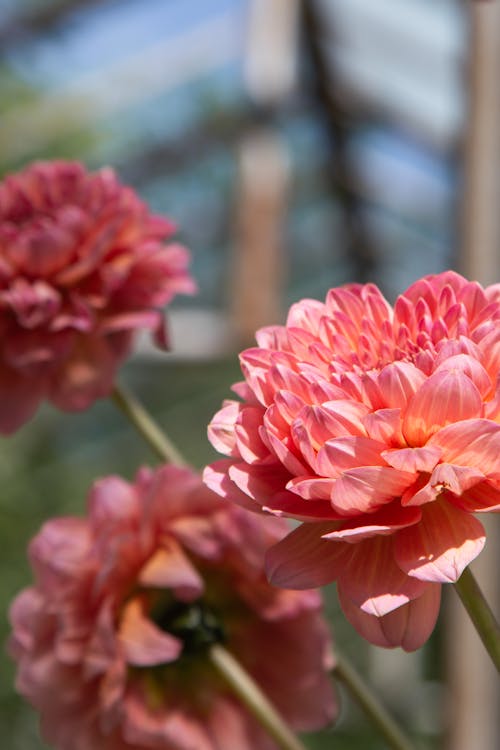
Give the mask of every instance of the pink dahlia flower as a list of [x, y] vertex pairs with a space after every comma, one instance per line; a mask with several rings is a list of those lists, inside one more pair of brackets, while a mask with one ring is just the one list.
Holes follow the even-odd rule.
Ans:
[[264, 551], [287, 532], [282, 519], [265, 520], [230, 504], [222, 504], [191, 470], [168, 466], [154, 472], [143, 468], [132, 485], [115, 476], [98, 481], [90, 492], [87, 518], [61, 517], [46, 523], [28, 548], [36, 582], [17, 596], [9, 612], [13, 628], [9, 650], [18, 663], [17, 688], [41, 714], [42, 735], [59, 750], [256, 750], [275, 750], [275, 745], [229, 691], [208, 660], [207, 647], [221, 641], [251, 673], [292, 726], [299, 730], [313, 730], [333, 719], [336, 708], [327, 671], [332, 665], [329, 637], [318, 592], [283, 591], [270, 586], [263, 571]]
[[291, 308], [286, 325], [264, 328], [257, 333], [258, 346], [241, 353], [241, 364], [246, 381], [233, 386], [243, 402], [227, 401], [208, 427], [213, 447], [229, 456], [206, 469], [205, 480], [218, 493], [248, 507], [295, 518], [303, 523], [269, 552], [267, 566], [271, 582], [290, 588], [314, 587], [337, 580], [340, 602], [348, 619], [371, 643], [416, 650], [430, 635], [439, 611], [441, 583], [456, 582], [465, 567], [480, 553], [486, 539], [483, 527], [474, 514], [500, 509], [500, 284], [485, 289], [451, 271], [417, 281], [391, 307], [374, 285], [353, 285], [330, 290], [324, 303], [305, 299]]
[[175, 229], [170, 222], [152, 214], [131, 189], [120, 184], [110, 168], [90, 174], [80, 163], [57, 161], [36, 163], [0, 183], [0, 337], [2, 341], [0, 356], [0, 432], [11, 433], [33, 415], [42, 399], [47, 398], [61, 409], [71, 411], [87, 408], [95, 399], [110, 394], [117, 367], [130, 351], [134, 331], [141, 328], [153, 329], [159, 342], [164, 339], [162, 313], [158, 310], [180, 292], [192, 293], [196, 288], [187, 270], [189, 256], [186, 249], [177, 244], [163, 244]]

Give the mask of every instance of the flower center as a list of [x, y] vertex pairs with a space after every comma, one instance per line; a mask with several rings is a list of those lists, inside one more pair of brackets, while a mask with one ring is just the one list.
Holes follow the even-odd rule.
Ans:
[[157, 626], [166, 632], [179, 638], [183, 643], [183, 656], [198, 654], [214, 643], [223, 643], [226, 639], [226, 634], [222, 623], [216, 614], [202, 599], [188, 603], [175, 600], [157, 602], [150, 615]]

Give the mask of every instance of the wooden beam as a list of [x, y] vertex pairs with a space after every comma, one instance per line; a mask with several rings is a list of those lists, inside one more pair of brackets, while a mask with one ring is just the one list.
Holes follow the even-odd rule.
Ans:
[[[469, 2], [470, 34], [470, 48], [468, 78], [469, 110], [465, 141], [465, 170], [462, 200], [462, 240], [458, 268], [467, 276], [487, 285], [497, 281], [500, 265], [500, 90], [499, 82], [500, 60], [500, 1], [474, 2]], [[486, 654], [485, 650], [454, 592], [448, 592], [447, 618], [445, 622], [449, 699], [448, 750], [465, 750], [500, 747], [500, 726], [499, 722], [500, 696], [497, 673]], [[500, 560], [500, 537], [497, 519], [482, 517], [487, 535], [487, 545], [472, 567], [493, 610], [498, 614], [500, 610], [500, 592], [498, 582], [498, 572]]]

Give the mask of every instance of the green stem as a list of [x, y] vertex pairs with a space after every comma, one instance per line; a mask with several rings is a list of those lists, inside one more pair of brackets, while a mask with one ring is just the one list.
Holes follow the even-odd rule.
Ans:
[[385, 739], [389, 747], [395, 750], [412, 750], [413, 745], [364, 681], [345, 657], [336, 652], [336, 665], [332, 673], [344, 684], [353, 698]]
[[209, 651], [211, 661], [219, 673], [242, 701], [246, 707], [267, 731], [282, 750], [305, 750], [305, 746], [290, 730], [254, 681], [231, 654], [221, 644], [214, 644]]
[[158, 426], [135, 396], [124, 387], [116, 384], [112, 393], [112, 398], [114, 402], [130, 421], [146, 441], [157, 456], [163, 461], [174, 463], [181, 466], [186, 465], [186, 462], [176, 448]]
[[454, 586], [478, 633], [496, 668], [500, 673], [500, 626], [486, 600], [470, 568], [466, 568]]

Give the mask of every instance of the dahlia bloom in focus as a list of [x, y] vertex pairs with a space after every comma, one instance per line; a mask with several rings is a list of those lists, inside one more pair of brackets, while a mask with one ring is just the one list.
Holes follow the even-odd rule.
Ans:
[[485, 542], [485, 530], [474, 514], [500, 510], [500, 285], [485, 288], [450, 271], [415, 282], [391, 307], [374, 285], [352, 285], [330, 290], [324, 303], [306, 299], [291, 307], [286, 325], [264, 328], [257, 333], [258, 346], [241, 353], [241, 365], [246, 380], [233, 387], [243, 402], [227, 401], [209, 426], [209, 438], [216, 449], [229, 456], [206, 469], [205, 482], [220, 494], [250, 508], [299, 519], [303, 523], [268, 553], [267, 566], [271, 582], [290, 588], [314, 587], [336, 580], [340, 602], [347, 617], [363, 636], [375, 644], [412, 650], [422, 645], [431, 633], [439, 611], [441, 583], [455, 582], [468, 564], [479, 554]]
[[175, 229], [170, 222], [151, 214], [131, 189], [120, 184], [110, 168], [90, 174], [80, 163], [56, 161], [36, 163], [0, 182], [0, 336], [2, 343], [0, 358], [0, 433], [12, 433], [33, 415], [42, 399], [46, 398], [63, 410], [73, 411], [87, 408], [95, 399], [109, 394], [118, 366], [130, 350], [134, 331], [141, 328], [153, 329], [159, 343], [165, 338], [162, 316], [158, 309], [170, 301], [176, 293], [193, 293], [196, 287], [187, 270], [189, 256], [186, 249], [176, 244], [163, 245]]
[[284, 717], [298, 730], [318, 729], [333, 718], [336, 708], [327, 671], [332, 665], [328, 631], [320, 613], [321, 603], [319, 593], [278, 590], [268, 583], [263, 571], [264, 551], [287, 532], [282, 519], [265, 519], [220, 501], [191, 470], [166, 465], [155, 472], [142, 468], [132, 485], [115, 476], [98, 481], [90, 492], [87, 518], [68, 517], [49, 520], [30, 544], [29, 552], [36, 583], [19, 594], [9, 611], [13, 629], [9, 650], [18, 663], [17, 688], [40, 712], [43, 737], [60, 750], [256, 750], [275, 750], [275, 745], [233, 695], [208, 660], [207, 647], [222, 641], [256, 679]]

